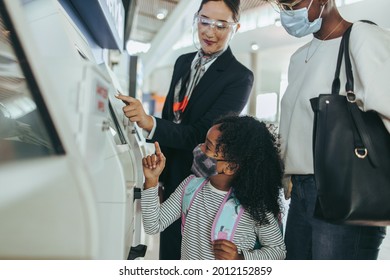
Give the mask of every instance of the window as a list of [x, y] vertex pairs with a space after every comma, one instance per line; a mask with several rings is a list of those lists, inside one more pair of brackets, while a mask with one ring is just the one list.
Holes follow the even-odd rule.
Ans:
[[257, 95], [256, 102], [256, 117], [261, 120], [263, 121], [272, 122], [276, 122], [277, 120], [278, 97], [276, 93], [263, 93], [265, 94], [261, 94]]

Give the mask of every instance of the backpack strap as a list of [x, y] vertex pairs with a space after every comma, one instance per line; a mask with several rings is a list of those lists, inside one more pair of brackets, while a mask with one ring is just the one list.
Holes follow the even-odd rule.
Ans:
[[[226, 194], [214, 220], [211, 232], [211, 240], [213, 241], [216, 239], [226, 239], [232, 241], [239, 221], [241, 217], [244, 212], [244, 208], [242, 207], [232, 191], [231, 188], [227, 194]], [[187, 214], [195, 198], [198, 193], [208, 181], [206, 178], [199, 178], [191, 175], [189, 179], [183, 188], [182, 196], [181, 203], [182, 201], [181, 214], [181, 232], [183, 233], [184, 228]]]
[[193, 202], [193, 201], [197, 194], [203, 187], [208, 181], [206, 178], [200, 178], [196, 177], [192, 174], [184, 187], [183, 187], [181, 203], [181, 232], [183, 233], [184, 228], [187, 214]]
[[214, 220], [211, 232], [211, 240], [213, 241], [217, 239], [224, 239], [232, 241], [240, 219], [244, 212], [244, 209], [239, 202], [232, 191], [232, 187], [227, 194], [226, 194], [217, 214]]

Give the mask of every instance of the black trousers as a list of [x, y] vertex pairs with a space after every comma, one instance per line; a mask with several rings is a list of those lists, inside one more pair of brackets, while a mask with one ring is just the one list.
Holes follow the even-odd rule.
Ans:
[[[160, 182], [164, 187], [161, 189], [159, 194], [160, 198], [160, 202], [166, 200], [175, 190], [185, 178], [191, 174], [192, 156], [192, 152], [181, 153], [179, 158], [176, 153], [176, 151], [169, 150], [164, 150], [167, 161], [166, 162], [166, 166], [160, 177]], [[181, 243], [182, 239], [181, 230], [181, 219], [178, 219], [161, 233], [160, 234], [160, 260], [181, 260]]]
[[181, 238], [182, 240], [181, 231], [181, 219], [179, 219], [173, 223], [160, 234], [160, 260], [180, 260], [181, 256]]

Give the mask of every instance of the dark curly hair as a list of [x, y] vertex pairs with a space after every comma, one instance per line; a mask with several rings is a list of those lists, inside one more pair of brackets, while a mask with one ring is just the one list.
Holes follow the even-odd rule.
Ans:
[[268, 224], [267, 212], [271, 212], [276, 218], [282, 211], [280, 196], [282, 187], [283, 165], [280, 157], [279, 138], [275, 131], [268, 128], [265, 123], [259, 121], [253, 117], [247, 116], [227, 116], [217, 120], [214, 124], [220, 124], [218, 128], [222, 135], [217, 139], [216, 152], [221, 152], [226, 160], [238, 165], [238, 168], [231, 183], [235, 194], [240, 203], [251, 215], [258, 225]]

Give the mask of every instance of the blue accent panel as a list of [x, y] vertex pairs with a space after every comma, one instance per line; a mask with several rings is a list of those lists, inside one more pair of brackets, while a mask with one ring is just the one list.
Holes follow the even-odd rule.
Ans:
[[71, 0], [59, 0], [59, 2], [73, 22], [86, 39], [91, 49], [97, 64], [104, 62], [103, 53], [103, 48], [99, 45], [97, 43], [95, 39], [92, 35], [91, 32], [85, 24], [83, 20], [75, 9], [73, 5], [70, 1]]
[[[105, 1], [99, 0], [60, 0], [60, 2], [67, 2], [71, 3], [78, 14], [81, 21], [83, 21], [85, 25], [88, 29], [91, 35], [95, 40], [98, 45], [102, 48], [111, 49], [116, 49], [123, 50], [124, 46], [123, 38], [123, 34], [119, 34], [118, 30], [115, 25], [116, 21], [111, 15]], [[121, 14], [124, 18], [124, 9], [122, 4]], [[124, 25], [119, 28], [123, 31]], [[121, 23], [124, 24], [124, 19]]]

